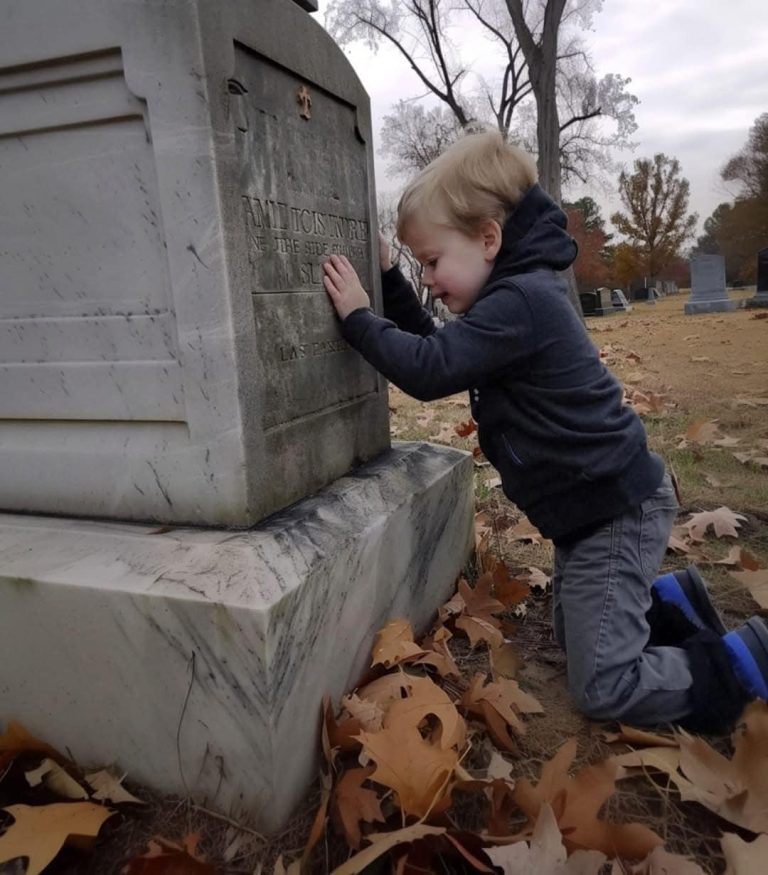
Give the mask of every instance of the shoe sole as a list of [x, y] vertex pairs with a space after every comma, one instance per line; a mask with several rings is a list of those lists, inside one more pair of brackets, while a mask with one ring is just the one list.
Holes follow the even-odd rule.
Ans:
[[677, 578], [684, 593], [696, 613], [705, 625], [721, 636], [727, 634], [727, 629], [718, 613], [712, 604], [707, 587], [695, 566], [691, 565], [682, 574], [683, 579]]

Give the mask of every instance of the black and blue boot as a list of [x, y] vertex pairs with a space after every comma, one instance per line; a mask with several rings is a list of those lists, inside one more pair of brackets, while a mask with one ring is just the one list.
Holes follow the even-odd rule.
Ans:
[[651, 631], [650, 646], [679, 645], [692, 635], [703, 630], [709, 630], [722, 637], [728, 631], [710, 599], [706, 584], [695, 566], [691, 565], [687, 569], [666, 574], [657, 578], [651, 587], [652, 606], [647, 615]]
[[753, 697], [768, 700], [768, 624], [763, 618], [755, 616], [746, 621], [742, 626], [724, 636], [722, 640], [731, 662], [734, 673], [747, 692]]

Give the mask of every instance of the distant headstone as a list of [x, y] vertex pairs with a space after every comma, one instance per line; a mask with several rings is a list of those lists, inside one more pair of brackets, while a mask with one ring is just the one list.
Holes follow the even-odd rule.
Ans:
[[757, 286], [756, 295], [746, 301], [747, 307], [768, 307], [768, 247], [758, 252], [757, 281]]
[[602, 316], [602, 310], [599, 306], [599, 294], [595, 291], [590, 292], [586, 292], [579, 294], [583, 316]]
[[[350, 257], [376, 307], [379, 301], [369, 99], [336, 44], [296, 3], [277, 0], [204, 3], [12, 1], [0, 31], [0, 441], [0, 509], [203, 525], [247, 526], [321, 488], [389, 447], [386, 384], [344, 340], [322, 282], [322, 262], [334, 251]], [[46, 21], [45, 40], [37, 30]]]
[[613, 289], [610, 293], [610, 303], [613, 308], [627, 312], [632, 310], [632, 307], [622, 289]]
[[729, 298], [726, 291], [725, 274], [725, 262], [723, 257], [719, 255], [695, 255], [690, 260], [691, 282], [691, 294], [689, 300], [685, 303], [684, 310], [687, 315], [715, 312], [731, 311], [736, 309], [736, 302]]

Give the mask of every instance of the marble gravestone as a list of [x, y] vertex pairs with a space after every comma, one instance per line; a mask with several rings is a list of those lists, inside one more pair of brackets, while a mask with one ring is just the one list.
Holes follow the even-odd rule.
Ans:
[[336, 47], [298, 4], [284, 0], [226, 2], [115, 0], [5, 0], [0, 41], [0, 447], [0, 509], [160, 522], [247, 526], [316, 490], [389, 447], [385, 383], [344, 341], [322, 285], [321, 264], [332, 251], [348, 255], [377, 306], [380, 282], [373, 268], [377, 242], [371, 228], [375, 214], [368, 98]]
[[473, 544], [473, 467], [470, 454], [426, 444], [389, 445], [387, 386], [343, 340], [321, 283], [321, 264], [331, 252], [345, 253], [356, 266], [375, 307], [379, 306], [369, 100], [342, 52], [307, 12], [313, 0], [4, 0], [0, 44], [0, 512], [0, 729], [13, 718], [86, 764], [115, 763], [136, 782], [191, 797], [270, 832], [282, 825], [316, 773], [321, 698], [339, 699], [367, 669], [374, 632], [391, 618], [404, 615], [421, 631], [451, 590]]
[[689, 300], [684, 304], [684, 312], [688, 315], [713, 312], [731, 311], [736, 309], [736, 302], [729, 298], [726, 290], [725, 273], [725, 262], [723, 257], [719, 255], [695, 255], [690, 260], [691, 284], [691, 292]]

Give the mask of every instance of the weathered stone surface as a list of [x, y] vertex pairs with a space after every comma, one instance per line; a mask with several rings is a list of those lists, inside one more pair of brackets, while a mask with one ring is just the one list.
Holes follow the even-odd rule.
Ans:
[[320, 266], [330, 251], [349, 253], [377, 307], [380, 302], [372, 224], [375, 215], [369, 101], [341, 50], [300, 6], [287, 0], [230, 0], [220, 3], [101, 0], [6, 0], [0, 32], [0, 447], [0, 506], [5, 510], [244, 527], [314, 491], [386, 449], [389, 441], [385, 384], [341, 338], [337, 321], [320, 281]]
[[723, 257], [719, 255], [695, 255], [690, 260], [691, 282], [691, 296], [684, 306], [685, 313], [689, 315], [694, 314], [736, 310], [736, 302], [729, 298], [726, 290], [725, 275], [725, 263]]
[[0, 514], [0, 693], [2, 720], [21, 719], [29, 730], [70, 751], [83, 765], [116, 762], [131, 778], [162, 790], [189, 794], [227, 812], [244, 813], [265, 831], [280, 827], [314, 776], [319, 743], [319, 716], [323, 694], [337, 698], [354, 685], [368, 665], [374, 632], [390, 618], [405, 616], [422, 629], [448, 596], [473, 543], [472, 461], [467, 453], [425, 444], [400, 444], [377, 460], [246, 532], [181, 528], [158, 534], [146, 526]]

